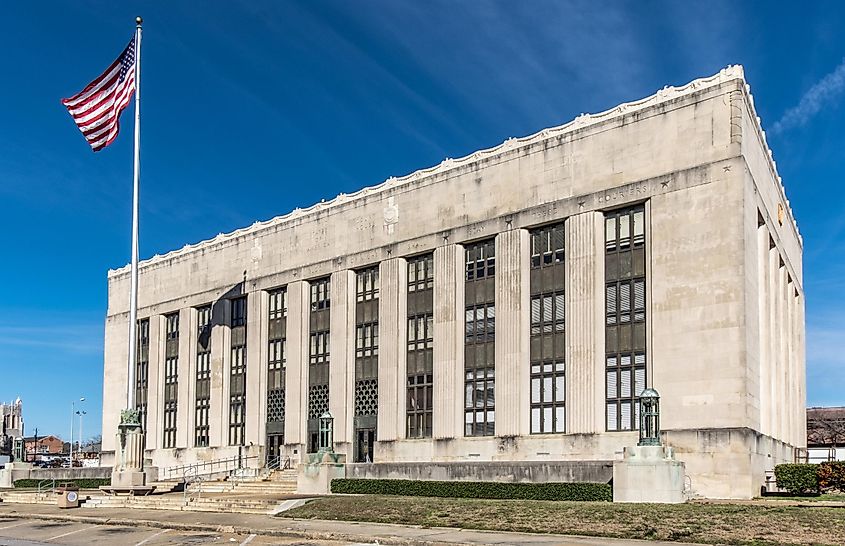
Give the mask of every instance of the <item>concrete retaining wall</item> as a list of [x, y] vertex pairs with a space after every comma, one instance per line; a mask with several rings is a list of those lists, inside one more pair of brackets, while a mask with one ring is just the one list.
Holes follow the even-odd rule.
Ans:
[[611, 481], [613, 472], [613, 461], [595, 461], [551, 462], [526, 461], [522, 462], [451, 462], [429, 463], [358, 463], [346, 465], [346, 478], [431, 480], [442, 481], [489, 481], [517, 483], [522, 482], [590, 482], [607, 483]]
[[62, 480], [75, 479], [104, 478], [111, 478], [112, 467], [91, 467], [87, 468], [71, 468], [41, 469], [32, 469], [30, 472], [30, 479], [39, 479], [37, 480], [50, 479]]

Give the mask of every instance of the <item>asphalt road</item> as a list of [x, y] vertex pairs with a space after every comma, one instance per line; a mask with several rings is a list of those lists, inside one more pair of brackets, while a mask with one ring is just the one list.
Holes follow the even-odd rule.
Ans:
[[143, 527], [136, 527], [101, 525], [71, 522], [50, 521], [5, 517], [0, 517], [0, 546], [52, 546], [56, 545], [79, 546], [109, 545], [144, 546], [179, 545], [219, 545], [260, 546], [272, 544], [277, 545], [317, 546], [348, 546], [354, 543], [331, 541], [321, 541], [225, 533], [184, 531]]

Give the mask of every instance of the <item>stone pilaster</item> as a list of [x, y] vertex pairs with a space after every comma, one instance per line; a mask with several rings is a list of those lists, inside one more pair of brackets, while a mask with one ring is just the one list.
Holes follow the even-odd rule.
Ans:
[[530, 280], [529, 275], [530, 263], [529, 232], [523, 228], [500, 233], [495, 240], [496, 265], [495, 282], [495, 375], [496, 417], [495, 428], [496, 436], [517, 436], [530, 434], [530, 368], [529, 364], [530, 338], [530, 307], [529, 300]]
[[569, 217], [565, 224], [566, 273], [565, 290], [566, 320], [566, 385], [567, 433], [594, 433], [605, 431], [604, 414], [604, 272], [603, 215], [599, 212], [588, 212]]
[[351, 457], [351, 443], [353, 435], [355, 351], [355, 272], [351, 270], [342, 270], [331, 274], [330, 350], [329, 381], [329, 407], [334, 419], [334, 438], [336, 451], [346, 453]]
[[220, 299], [214, 302], [212, 310], [211, 357], [210, 401], [209, 416], [209, 446], [214, 448], [228, 444], [228, 419], [229, 415], [228, 402], [228, 376], [229, 372], [228, 365], [230, 357], [230, 334], [229, 330], [230, 306], [229, 301], [225, 299]]
[[407, 359], [407, 261], [401, 257], [380, 262], [379, 269], [380, 286], [379, 303], [378, 407], [378, 441], [391, 441], [405, 438], [405, 422]]
[[303, 446], [306, 442], [307, 422], [308, 372], [309, 324], [309, 283], [305, 281], [296, 281], [288, 285], [287, 347], [285, 385], [285, 443], [291, 451], [298, 448], [300, 455], [304, 454]]
[[145, 449], [156, 449], [162, 446], [163, 415], [163, 395], [165, 348], [164, 315], [151, 315], [149, 319], [149, 353], [147, 387], [147, 411], [145, 436], [146, 442]]
[[433, 390], [433, 439], [459, 438], [463, 436], [464, 380], [464, 308], [465, 304], [464, 271], [464, 247], [456, 244], [450, 244], [434, 249], [434, 286], [433, 291], [434, 309]]
[[262, 341], [267, 339], [267, 331], [268, 325], [267, 316], [268, 296], [264, 290], [249, 292], [247, 304], [246, 390], [246, 406], [245, 445], [264, 445], [267, 369], [267, 344]]
[[176, 448], [185, 448], [193, 446], [193, 436], [195, 417], [195, 381], [196, 359], [196, 311], [189, 307], [179, 310], [179, 335], [178, 378]]

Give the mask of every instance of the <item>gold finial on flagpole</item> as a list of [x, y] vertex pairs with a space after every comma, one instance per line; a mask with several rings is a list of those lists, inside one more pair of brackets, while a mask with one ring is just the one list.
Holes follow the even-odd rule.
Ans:
[[143, 22], [143, 20], [141, 16], [137, 16], [136, 19], [137, 26], [141, 26]]

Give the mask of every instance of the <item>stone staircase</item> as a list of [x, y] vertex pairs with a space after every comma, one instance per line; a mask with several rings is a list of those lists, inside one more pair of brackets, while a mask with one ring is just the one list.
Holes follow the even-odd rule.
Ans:
[[98, 496], [90, 498], [81, 506], [86, 509], [111, 508], [182, 511], [257, 514], [271, 514], [281, 501], [273, 499], [256, 499], [240, 497], [206, 497], [186, 496], [179, 494], [171, 494], [169, 495], [155, 495], [144, 497], [110, 496]]
[[297, 485], [297, 472], [294, 468], [284, 470], [275, 470], [266, 476], [253, 479], [233, 481], [206, 481], [193, 483], [188, 486], [188, 492], [201, 494], [210, 493], [231, 493], [239, 495], [249, 495], [258, 497], [281, 496], [288, 496], [296, 493]]
[[[3, 503], [22, 504], [56, 505], [57, 500], [55, 492], [43, 492], [39, 493], [35, 491], [26, 491], [10, 490], [0, 492], [0, 499]], [[84, 499], [87, 495], [80, 491], [80, 499]]]

